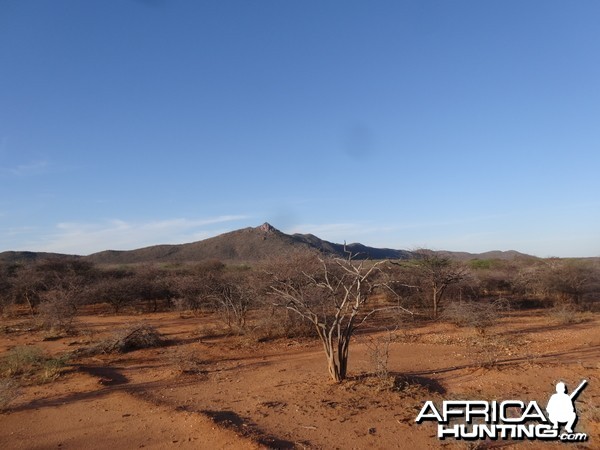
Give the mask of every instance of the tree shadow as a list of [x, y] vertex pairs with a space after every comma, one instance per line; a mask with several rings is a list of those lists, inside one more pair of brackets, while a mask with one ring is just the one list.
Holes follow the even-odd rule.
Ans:
[[270, 449], [295, 449], [297, 445], [293, 442], [278, 438], [262, 431], [255, 423], [243, 418], [233, 411], [225, 410], [218, 411], [212, 410], [202, 410], [201, 413], [207, 416], [217, 424], [227, 428], [232, 428], [238, 433], [255, 441], [260, 445], [264, 446]]
[[226, 427], [234, 426], [235, 427], [240, 427], [249, 422], [245, 420], [236, 413], [232, 411], [224, 411], [202, 410], [201, 412], [206, 415], [217, 424], [222, 425]]
[[518, 329], [511, 329], [496, 333], [495, 334], [499, 336], [506, 335], [519, 335], [523, 334], [566, 330], [580, 330], [580, 331], [597, 327], [592, 318], [586, 318], [576, 323], [547, 325], [538, 325], [530, 327], [525, 327]]
[[[600, 354], [600, 346], [595, 346], [575, 349], [568, 351], [558, 352], [532, 356], [528, 355], [510, 358], [499, 359], [493, 362], [493, 367], [505, 367], [518, 366], [524, 363], [545, 363], [549, 364], [573, 362], [574, 360], [580, 363], [587, 362], [596, 363]], [[481, 364], [477, 363], [466, 364], [411, 372], [405, 375], [414, 376], [419, 376], [445, 373], [465, 369], [478, 369], [482, 368]]]
[[82, 365], [78, 367], [78, 371], [80, 371], [95, 377], [99, 378], [99, 383], [106, 386], [113, 386], [125, 384], [130, 381], [124, 375], [119, 372], [118, 368], [109, 366], [86, 366]]

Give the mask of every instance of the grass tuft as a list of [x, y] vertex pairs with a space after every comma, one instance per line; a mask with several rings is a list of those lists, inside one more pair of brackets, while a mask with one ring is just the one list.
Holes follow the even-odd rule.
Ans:
[[24, 382], [45, 383], [54, 380], [59, 377], [67, 363], [70, 355], [64, 355], [56, 357], [47, 356], [40, 348], [32, 346], [17, 346], [8, 351], [0, 360], [0, 376], [10, 379], [17, 379]]

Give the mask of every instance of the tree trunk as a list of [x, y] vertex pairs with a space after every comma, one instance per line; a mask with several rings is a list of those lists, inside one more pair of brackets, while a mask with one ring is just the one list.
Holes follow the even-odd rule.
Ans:
[[349, 338], [345, 336], [340, 337], [337, 341], [326, 336], [322, 338], [323, 344], [327, 358], [328, 370], [330, 377], [336, 382], [341, 382], [347, 377]]
[[25, 298], [29, 307], [31, 315], [33, 316], [35, 313], [35, 307], [31, 299], [30, 298], [29, 294], [26, 290], [25, 293]]

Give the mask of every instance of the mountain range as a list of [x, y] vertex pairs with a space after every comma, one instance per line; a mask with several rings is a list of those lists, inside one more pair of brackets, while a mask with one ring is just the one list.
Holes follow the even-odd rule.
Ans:
[[[169, 245], [157, 245], [126, 251], [108, 250], [83, 256], [53, 253], [8, 251], [0, 253], [0, 262], [23, 262], [54, 257], [60, 258], [69, 257], [76, 257], [98, 264], [128, 264], [166, 262], [173, 263], [194, 262], [206, 260], [219, 260], [225, 262], [246, 262], [259, 261], [295, 249], [312, 249], [328, 255], [346, 257], [350, 251], [357, 259], [409, 259], [414, 255], [410, 251], [385, 248], [375, 248], [356, 243], [346, 245], [323, 240], [312, 234], [285, 234], [268, 223], [255, 227], [244, 228], [192, 243]], [[514, 251], [495, 251], [478, 254], [462, 252], [445, 252], [439, 252], [454, 259], [465, 260], [478, 258], [511, 259], [527, 255]]]

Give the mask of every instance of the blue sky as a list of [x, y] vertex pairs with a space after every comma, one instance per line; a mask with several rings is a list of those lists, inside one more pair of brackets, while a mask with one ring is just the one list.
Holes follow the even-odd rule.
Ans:
[[29, 0], [0, 0], [0, 250], [32, 250], [84, 254], [107, 249], [130, 249], [153, 244], [189, 242], [268, 221], [284, 232], [313, 233], [324, 239], [398, 248], [426, 247], [470, 252], [513, 249], [541, 256], [600, 256], [600, 3], [596, 1], [305, 1]]

